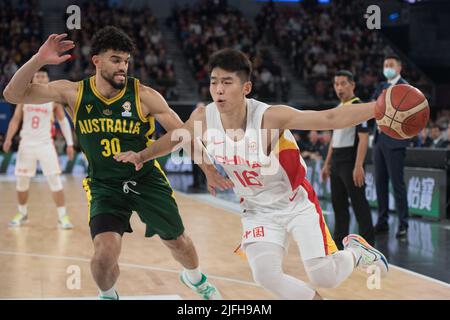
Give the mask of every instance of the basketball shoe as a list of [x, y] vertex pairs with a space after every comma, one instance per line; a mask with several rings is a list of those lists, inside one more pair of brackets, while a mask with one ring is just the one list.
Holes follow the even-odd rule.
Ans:
[[184, 270], [182, 270], [180, 274], [180, 278], [181, 282], [194, 291], [201, 297], [205, 300], [222, 300], [222, 297], [220, 293], [216, 287], [207, 281], [207, 277], [202, 272], [202, 278], [200, 282], [196, 284], [192, 284], [187, 277], [187, 276]]
[[343, 239], [343, 245], [345, 249], [350, 248], [360, 253], [360, 257], [356, 262], [356, 266], [366, 270], [370, 266], [374, 265], [379, 268], [381, 276], [387, 275], [389, 268], [387, 260], [383, 254], [378, 250], [372, 247], [365, 239], [360, 236], [356, 234], [350, 234]]
[[27, 220], [28, 216], [26, 215], [22, 215], [21, 213], [17, 213], [9, 222], [9, 226], [14, 227], [18, 227], [22, 225]]

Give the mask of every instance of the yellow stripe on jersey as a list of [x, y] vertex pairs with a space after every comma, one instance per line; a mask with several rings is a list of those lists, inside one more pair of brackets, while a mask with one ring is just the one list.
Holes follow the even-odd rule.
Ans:
[[146, 145], [148, 148], [155, 140], [151, 138], [151, 136], [155, 130], [155, 121], [154, 117], [150, 116], [148, 119], [150, 127], [148, 131], [146, 132], [145, 136], [147, 140]]
[[154, 163], [155, 167], [159, 170], [172, 190], [172, 192], [171, 197], [176, 200], [174, 195], [174, 191], [166, 175], [162, 169], [158, 161], [155, 158]]
[[76, 123], [77, 113], [79, 109], [80, 104], [82, 99], [84, 87], [84, 83], [83, 81], [79, 81], [78, 84], [78, 90], [76, 102], [73, 108], [73, 112], [72, 119], [74, 126], [75, 127], [76, 127]]
[[325, 222], [325, 227], [326, 239], [327, 243], [326, 244], [328, 249], [327, 251], [329, 255], [339, 251], [329, 231], [327, 224]]
[[87, 201], [88, 199], [88, 224], [90, 221], [91, 217], [91, 213], [90, 213], [92, 197], [90, 188], [89, 184], [90, 180], [89, 178], [84, 178], [83, 181], [83, 187], [86, 193]]
[[142, 122], [148, 122], [148, 118], [147, 120], [143, 115], [140, 99], [139, 90], [139, 80], [135, 78], [134, 80], [135, 94], [135, 99], [137, 110], [139, 117]]
[[298, 149], [298, 147], [296, 143], [286, 138], [284, 131], [283, 133], [280, 137], [274, 149], [273, 150], [277, 153], [279, 153], [284, 150], [294, 149]]
[[127, 77], [126, 79], [124, 88], [114, 97], [110, 98], [109, 99], [103, 96], [97, 89], [95, 83], [95, 76], [92, 76], [89, 80], [92, 91], [96, 97], [102, 101], [104, 103], [109, 105], [117, 101], [123, 97], [126, 91], [127, 87]]

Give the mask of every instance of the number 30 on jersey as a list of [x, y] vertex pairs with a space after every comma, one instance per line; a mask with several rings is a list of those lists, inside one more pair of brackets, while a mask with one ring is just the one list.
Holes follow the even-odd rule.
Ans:
[[108, 139], [102, 139], [100, 143], [101, 143], [102, 146], [104, 146], [104, 150], [102, 151], [102, 155], [105, 157], [110, 157], [108, 156], [119, 154], [121, 151], [120, 142], [118, 138], [114, 138], [110, 140]]

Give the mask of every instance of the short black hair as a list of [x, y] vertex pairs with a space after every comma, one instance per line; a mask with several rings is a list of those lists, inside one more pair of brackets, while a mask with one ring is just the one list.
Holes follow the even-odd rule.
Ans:
[[442, 125], [441, 127], [439, 124], [435, 123], [431, 125], [430, 128], [430, 129], [437, 128], [441, 131], [443, 131]]
[[47, 68], [46, 67], [42, 67], [36, 72], [46, 72], [47, 74], [48, 76], [49, 74], [49, 72]]
[[92, 40], [91, 55], [97, 55], [110, 49], [115, 51], [119, 51], [126, 52], [131, 54], [135, 49], [135, 45], [133, 41], [125, 32], [118, 28], [113, 26], [106, 26], [95, 33]]
[[402, 64], [401, 58], [398, 55], [394, 54], [388, 54], [390, 55], [386, 55], [384, 58], [384, 61], [388, 59], [392, 59], [396, 60], [399, 64]]
[[333, 78], [334, 80], [334, 77], [343, 76], [347, 77], [347, 78], [349, 81], [354, 83], [355, 82], [353, 74], [348, 70], [340, 70], [335, 73]]
[[242, 82], [250, 81], [252, 72], [252, 65], [248, 57], [241, 51], [234, 49], [230, 48], [226, 48], [216, 52], [210, 57], [208, 67], [209, 73], [211, 73], [213, 69], [217, 67], [230, 72], [236, 72], [238, 76]]

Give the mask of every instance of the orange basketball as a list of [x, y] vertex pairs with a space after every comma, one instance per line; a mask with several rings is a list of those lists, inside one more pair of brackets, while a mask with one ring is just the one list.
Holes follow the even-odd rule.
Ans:
[[422, 92], [413, 86], [406, 84], [398, 84], [390, 87], [382, 92], [376, 101], [375, 112], [375, 117], [379, 128], [386, 134], [393, 138], [400, 139], [407, 139], [417, 135], [426, 125], [428, 121], [430, 112], [428, 102]]

